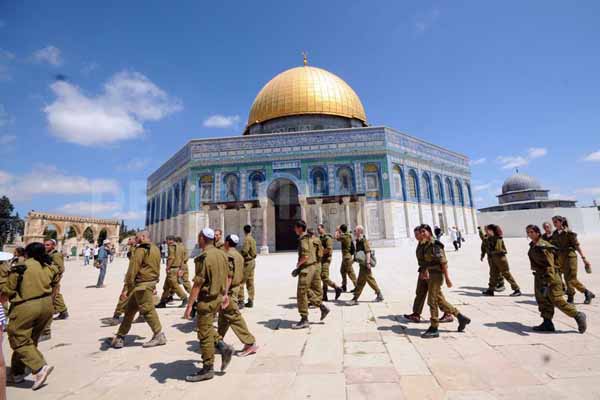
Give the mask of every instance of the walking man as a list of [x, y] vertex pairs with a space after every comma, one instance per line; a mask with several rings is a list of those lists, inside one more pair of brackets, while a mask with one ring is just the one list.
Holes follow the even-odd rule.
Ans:
[[354, 248], [352, 236], [348, 231], [347, 225], [343, 224], [336, 230], [336, 234], [335, 236], [336, 240], [341, 242], [342, 260], [340, 271], [342, 278], [342, 283], [341, 288], [343, 292], [347, 292], [347, 279], [348, 277], [355, 287], [357, 282], [355, 273], [352, 264], [353, 264]]
[[358, 224], [354, 230], [356, 242], [355, 248], [356, 250], [356, 255], [359, 255], [361, 251], [364, 259], [358, 261], [360, 269], [356, 287], [355, 289], [353, 298], [350, 303], [352, 305], [358, 305], [358, 300], [366, 284], [367, 284], [376, 292], [376, 302], [380, 302], [384, 300], [382, 293], [372, 273], [371, 249], [368, 241], [364, 235], [364, 228]]
[[323, 301], [328, 301], [328, 287], [335, 289], [335, 300], [338, 300], [343, 290], [330, 279], [330, 267], [333, 251], [333, 237], [328, 233], [327, 233], [323, 224], [319, 224], [317, 228], [323, 249], [323, 255], [321, 261], [321, 277], [323, 288]]
[[183, 256], [182, 245], [178, 246], [175, 241], [175, 236], [167, 236], [168, 254], [166, 271], [167, 275], [163, 287], [163, 293], [159, 303], [155, 308], [165, 308], [172, 291], [182, 300], [180, 307], [182, 308], [186, 307], [188, 300], [186, 293], [179, 284], [179, 279], [183, 262]]
[[250, 225], [245, 225], [244, 228], [245, 237], [241, 253], [244, 259], [244, 274], [242, 282], [239, 289], [239, 302], [244, 303], [244, 287], [246, 287], [248, 294], [248, 302], [244, 305], [252, 309], [255, 295], [254, 275], [255, 269], [255, 260], [257, 256], [256, 246], [256, 242], [252, 235], [252, 229]]
[[97, 259], [99, 262], [99, 274], [97, 283], [95, 288], [104, 288], [104, 281], [106, 273], [109, 255], [108, 249], [107, 248], [108, 242], [106, 239], [100, 247], [99, 247]]

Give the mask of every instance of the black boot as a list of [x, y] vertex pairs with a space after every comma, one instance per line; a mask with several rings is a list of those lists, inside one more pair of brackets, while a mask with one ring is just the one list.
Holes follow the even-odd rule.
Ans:
[[567, 297], [567, 302], [571, 304], [574, 304], [574, 295], [572, 294], [568, 294]]
[[465, 328], [471, 321], [470, 319], [462, 314], [459, 313], [457, 317], [459, 323], [458, 328], [458, 332], [463, 332]]
[[574, 317], [577, 323], [579, 332], [583, 334], [587, 329], [587, 324], [586, 320], [587, 320], [586, 314], [582, 312], [578, 312]]
[[166, 308], [166, 303], [164, 301], [160, 301], [155, 307], [157, 309], [159, 309]]
[[422, 338], [427, 339], [434, 338], [438, 338], [439, 336], [438, 328], [435, 328], [430, 326], [421, 336]]
[[590, 291], [586, 289], [586, 290], [584, 293], [585, 297], [584, 304], [591, 304], [592, 300], [593, 299], [595, 298], [595, 294]]
[[505, 286], [503, 281], [502, 281], [498, 283], [494, 289], [495, 292], [503, 292], [505, 290]]
[[345, 293], [347, 292], [347, 287], [346, 285], [342, 285], [341, 287], [341, 291]]
[[487, 296], [492, 296], [493, 298], [494, 294], [494, 290], [486, 289], [488, 290], [482, 291], [482, 295]]
[[338, 300], [342, 293], [342, 288], [338, 287], [335, 287], [335, 300]]
[[522, 295], [522, 291], [521, 293], [520, 289], [516, 289], [516, 291], [515, 289], [511, 295], [510, 293], [510, 297], [518, 297]]
[[230, 345], [226, 344], [223, 340], [219, 340], [215, 346], [221, 356], [221, 371], [224, 372], [231, 361], [234, 351], [233, 347]]
[[329, 308], [322, 304], [321, 304], [320, 308], [321, 314], [320, 320], [323, 321], [327, 316], [330, 312]]
[[194, 374], [192, 375], [186, 376], [186, 381], [189, 382], [198, 382], [212, 379], [214, 377], [214, 373], [213, 366], [211, 365], [209, 366], [205, 366]]
[[173, 301], [174, 300], [173, 295], [171, 295], [167, 298], [166, 303], [169, 303]]
[[555, 327], [551, 319], [544, 319], [542, 323], [542, 324], [539, 325], [532, 328], [534, 330], [532, 331], [541, 332], [555, 332]]
[[326, 285], [323, 289], [323, 293], [322, 300], [324, 302], [330, 301], [328, 299], [328, 295], [327, 288]]
[[297, 323], [292, 325], [291, 329], [302, 329], [307, 328], [309, 327], [309, 323], [307, 317], [302, 317], [300, 321]]
[[246, 301], [245, 307], [252, 308], [253, 306], [253, 300], [249, 299], [248, 299], [247, 303]]
[[68, 311], [62, 311], [64, 312], [60, 312], [54, 319], [55, 320], [64, 320], [68, 319], [69, 316]]

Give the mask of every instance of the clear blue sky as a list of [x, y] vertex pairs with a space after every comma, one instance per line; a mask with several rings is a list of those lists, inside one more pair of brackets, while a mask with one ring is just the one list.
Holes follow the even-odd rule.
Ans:
[[31, 209], [125, 217], [130, 225], [143, 225], [145, 178], [189, 139], [241, 134], [254, 96], [267, 81], [281, 71], [301, 64], [301, 51], [308, 50], [310, 64], [327, 69], [345, 79], [361, 97], [371, 124], [389, 126], [468, 155], [473, 161], [473, 186], [478, 207], [493, 204], [503, 180], [513, 172], [511, 165], [539, 178], [555, 195], [577, 198], [582, 206], [600, 197], [600, 23], [600, 3], [596, 1], [563, 2], [531, 1], [482, 2], [478, 1], [300, 2], [177, 2], [149, 1], [129, 2], [33, 1], [0, 3], [0, 192], [8, 193], [21, 214]]

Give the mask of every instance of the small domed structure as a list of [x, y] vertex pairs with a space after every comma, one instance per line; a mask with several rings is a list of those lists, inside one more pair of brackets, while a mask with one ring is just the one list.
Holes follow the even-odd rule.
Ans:
[[527, 190], [541, 190], [542, 187], [538, 180], [526, 174], [520, 173], [517, 171], [516, 173], [505, 180], [502, 187], [502, 194]]

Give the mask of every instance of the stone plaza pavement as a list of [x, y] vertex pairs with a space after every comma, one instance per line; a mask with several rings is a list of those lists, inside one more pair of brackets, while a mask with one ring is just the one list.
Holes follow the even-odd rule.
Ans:
[[[541, 322], [532, 292], [533, 281], [526, 255], [526, 239], [507, 239], [511, 269], [525, 294], [519, 298], [508, 297], [509, 290], [493, 298], [482, 297], [480, 291], [487, 283], [487, 262], [479, 263], [479, 238], [469, 238], [460, 251], [447, 253], [455, 288], [445, 290], [447, 299], [473, 320], [464, 333], [456, 333], [456, 323], [442, 324], [440, 339], [422, 340], [419, 335], [428, 327], [427, 323], [407, 323], [401, 315], [411, 310], [417, 270], [413, 247], [377, 250], [378, 264], [374, 272], [385, 296], [385, 303], [373, 303], [374, 293], [366, 287], [359, 306], [345, 306], [351, 294], [343, 294], [340, 302], [329, 304], [332, 311], [324, 324], [318, 322], [319, 310], [311, 310], [311, 329], [292, 331], [289, 326], [298, 319], [295, 303], [295, 280], [289, 275], [296, 258], [294, 252], [258, 257], [256, 271], [257, 293], [255, 309], [245, 309], [243, 313], [260, 346], [258, 354], [245, 358], [235, 357], [225, 374], [203, 383], [186, 383], [183, 378], [199, 365], [198, 343], [192, 322], [181, 319], [183, 310], [176, 307], [177, 303], [159, 313], [168, 341], [166, 346], [145, 350], [140, 345], [152, 335], [146, 324], [134, 324], [127, 341], [130, 345], [120, 350], [107, 349], [103, 343], [117, 328], [103, 326], [102, 320], [112, 316], [127, 262], [121, 258], [109, 265], [106, 289], [93, 289], [98, 274], [93, 267], [83, 267], [81, 261], [68, 261], [62, 287], [71, 318], [53, 323], [53, 340], [40, 344], [41, 351], [55, 370], [44, 388], [35, 393], [30, 390], [31, 380], [20, 386], [8, 388], [8, 399], [181, 399], [325, 399], [329, 400], [388, 399], [528, 399], [600, 399], [600, 296], [593, 305], [582, 305], [583, 295], [576, 295], [579, 310], [587, 313], [589, 326], [587, 334], [577, 334], [575, 322], [557, 311], [555, 322], [558, 332], [554, 334], [533, 333], [530, 327]], [[600, 292], [600, 238], [584, 238], [582, 244], [595, 269], [592, 275], [585, 274], [580, 263], [580, 279], [591, 289]], [[334, 254], [333, 280], [339, 280], [340, 252]], [[225, 340], [240, 348], [241, 344], [230, 330]], [[10, 351], [5, 338], [4, 353], [9, 365]], [[221, 365], [217, 355], [216, 369]], [[426, 305], [424, 316], [430, 315]]]

